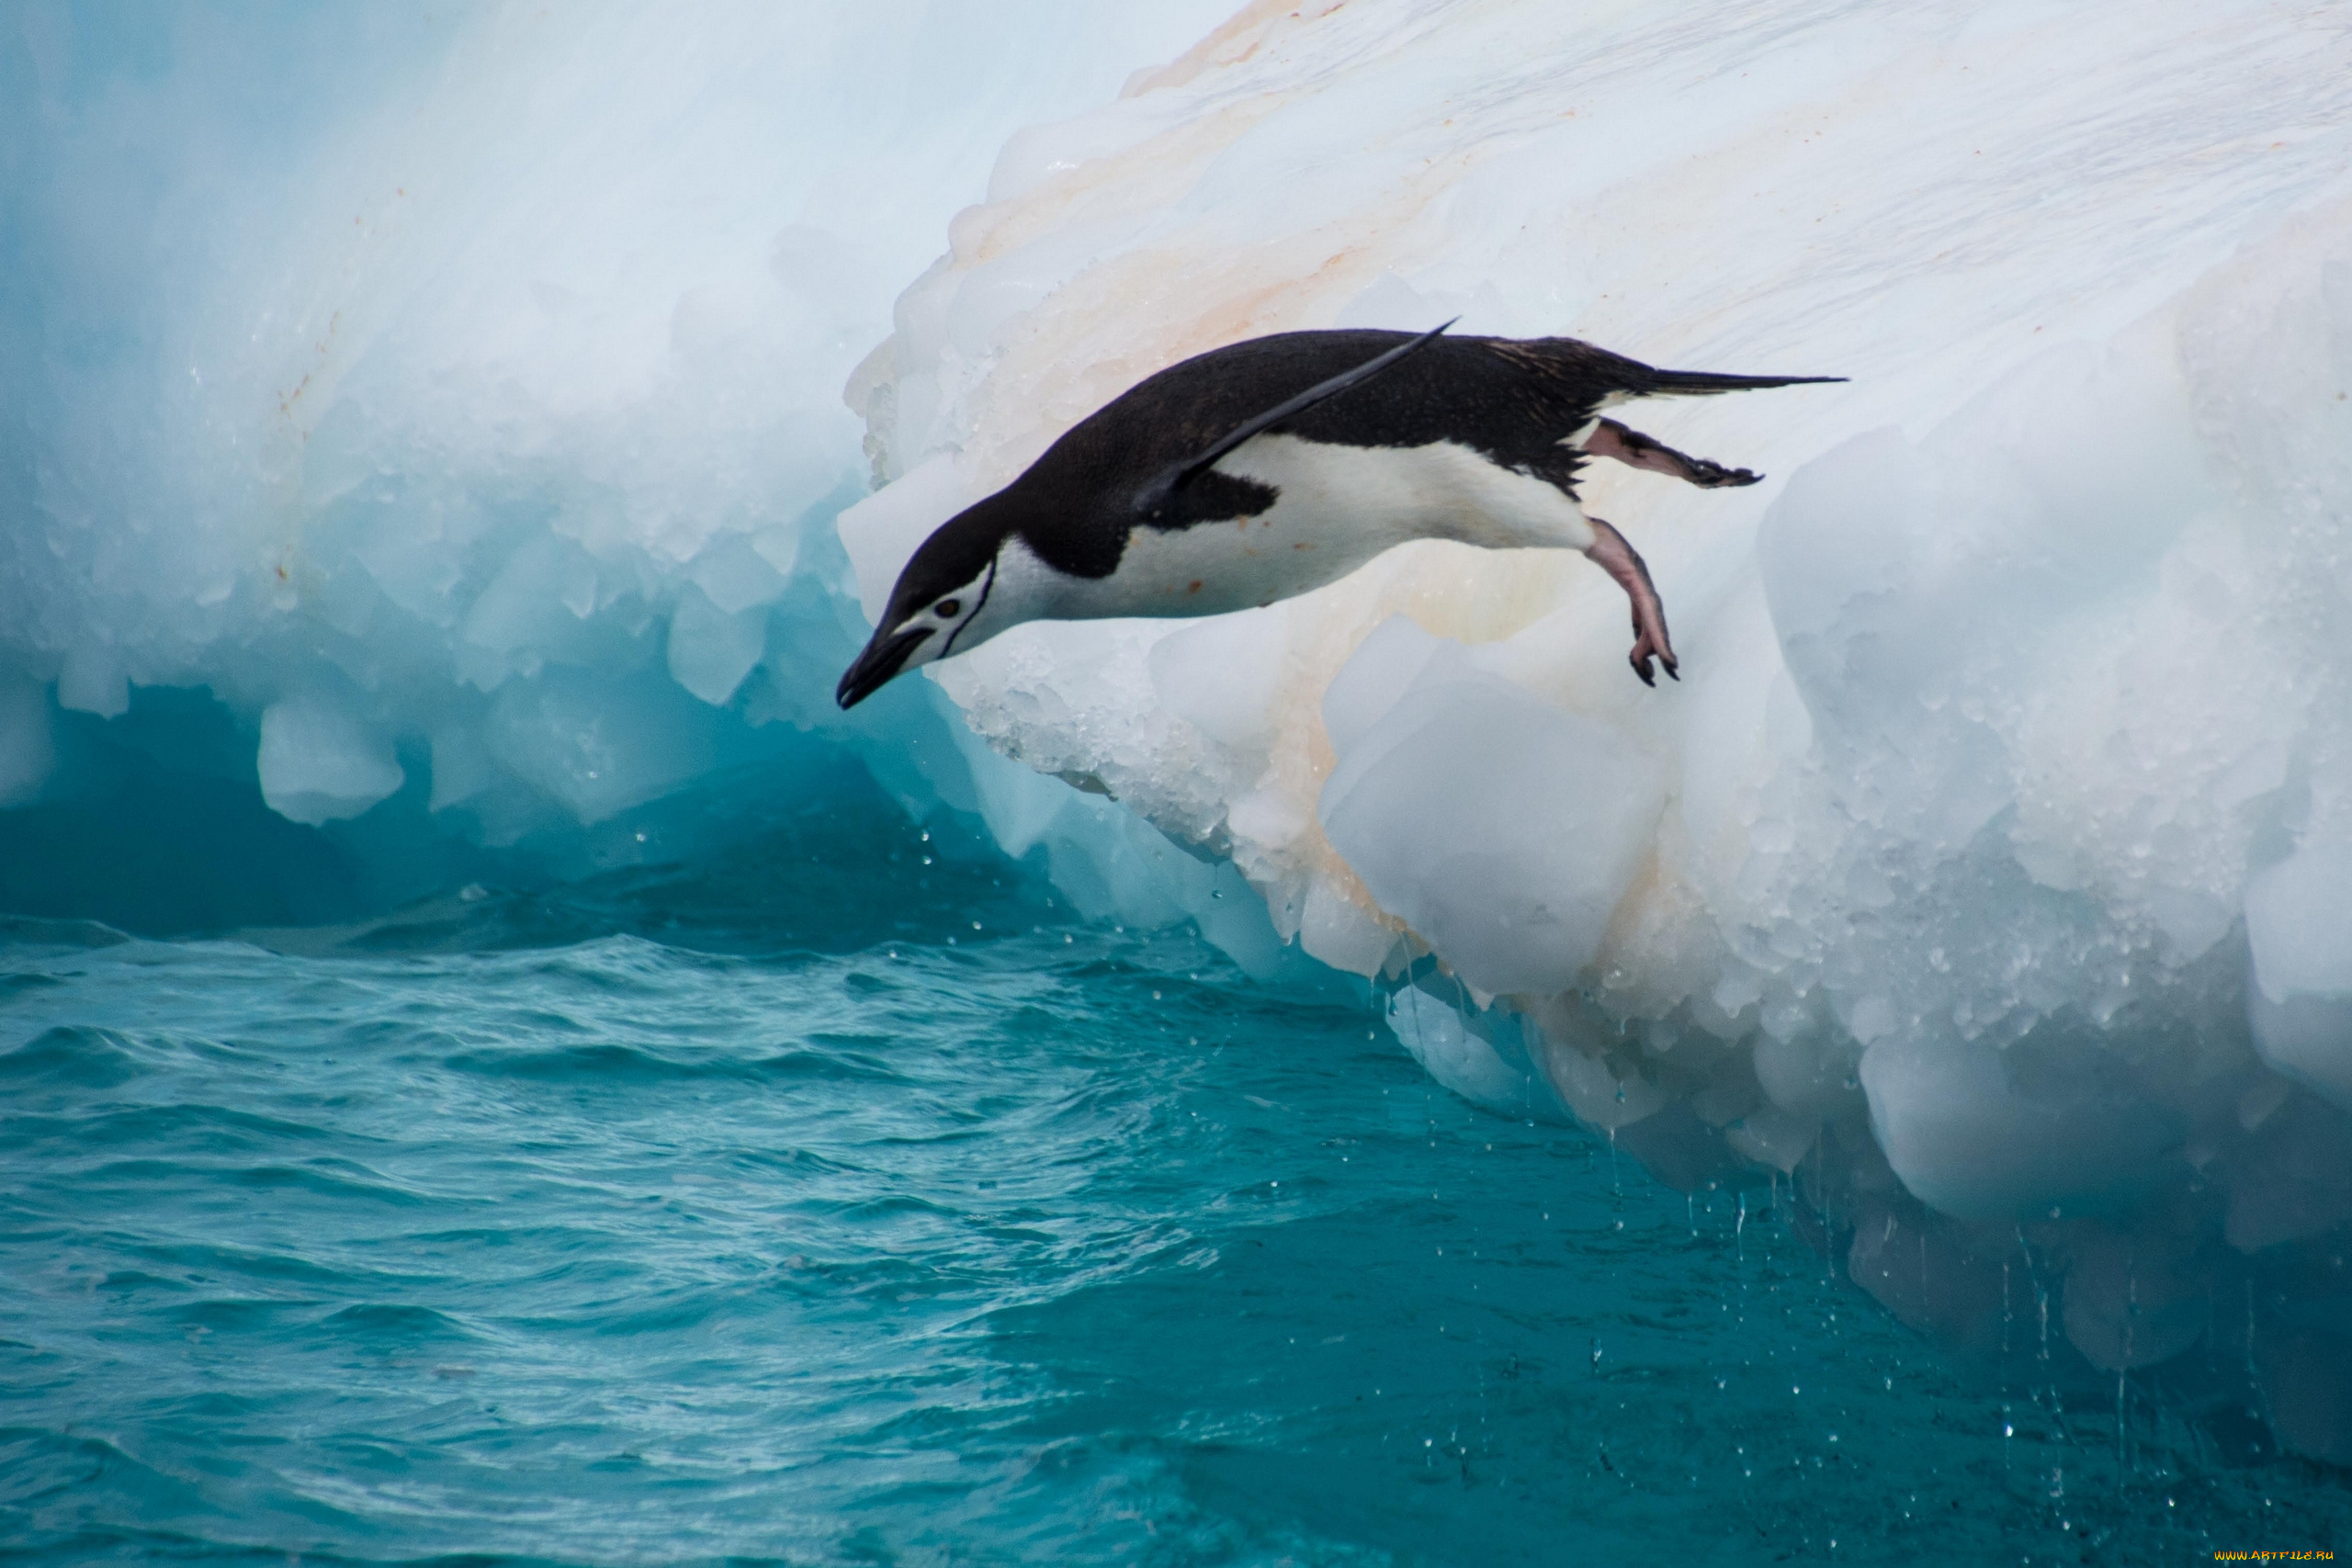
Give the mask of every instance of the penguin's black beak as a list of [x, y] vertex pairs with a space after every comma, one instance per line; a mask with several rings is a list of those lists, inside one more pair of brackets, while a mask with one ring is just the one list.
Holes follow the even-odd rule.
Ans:
[[837, 702], [843, 710], [851, 708], [896, 677], [918, 645], [933, 634], [930, 627], [917, 627], [888, 635], [878, 631], [845, 672], [837, 688]]

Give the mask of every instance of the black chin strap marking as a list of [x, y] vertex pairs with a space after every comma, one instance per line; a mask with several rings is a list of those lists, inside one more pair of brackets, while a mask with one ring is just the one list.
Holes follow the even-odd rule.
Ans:
[[944, 659], [952, 653], [956, 638], [976, 620], [987, 604], [998, 569], [998, 561], [992, 558], [977, 600], [970, 611], [950, 633], [936, 658]]

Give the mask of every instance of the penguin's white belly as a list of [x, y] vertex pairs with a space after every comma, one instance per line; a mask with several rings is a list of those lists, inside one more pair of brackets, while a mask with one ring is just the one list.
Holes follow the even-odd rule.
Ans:
[[1261, 514], [1166, 532], [1142, 525], [1132, 532], [1115, 571], [1106, 579], [1061, 581], [1056, 614], [1067, 618], [1213, 615], [1274, 603], [1332, 581], [1397, 545], [1419, 538], [1445, 538], [1486, 547], [1589, 547], [1596, 536], [1576, 501], [1549, 482], [1498, 466], [1470, 448], [1446, 442], [1408, 449], [1324, 445], [1274, 434], [1255, 438], [1216, 464], [1216, 471], [1265, 484], [1278, 491], [1274, 503]]

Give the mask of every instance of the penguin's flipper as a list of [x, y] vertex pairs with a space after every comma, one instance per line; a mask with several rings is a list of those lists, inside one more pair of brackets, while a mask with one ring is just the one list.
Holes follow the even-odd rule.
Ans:
[[1324, 380], [1240, 424], [1216, 443], [1172, 471], [1164, 482], [1167, 492], [1181, 490], [1244, 442], [1374, 377], [1442, 334], [1461, 318], [1456, 317], [1345, 372]]
[[1602, 419], [1584, 442], [1581, 449], [1591, 456], [1608, 457], [1637, 468], [1665, 474], [1701, 488], [1737, 487], [1756, 484], [1763, 476], [1744, 468], [1730, 468], [1708, 459], [1690, 457], [1612, 420]]

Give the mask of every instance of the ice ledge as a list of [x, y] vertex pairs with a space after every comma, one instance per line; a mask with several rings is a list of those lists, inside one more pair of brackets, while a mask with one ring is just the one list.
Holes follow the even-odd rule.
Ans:
[[[1319, 593], [1227, 621], [1028, 627], [938, 670], [938, 682], [999, 750], [1100, 785], [1176, 837], [1230, 857], [1286, 936], [1337, 966], [1400, 982], [1399, 1031], [1431, 1024], [1434, 995], [1469, 1021], [1423, 1031], [1430, 1070], [1476, 1099], [1524, 1105], [1532, 1073], [1561, 1106], [1650, 1150], [1661, 1171], [1794, 1170], [1860, 1281], [1906, 1320], [1967, 1340], [2018, 1261], [2068, 1277], [2063, 1319], [2077, 1354], [2106, 1369], [2172, 1354], [2174, 1296], [2244, 1278], [2352, 1223], [2344, 1089], [2352, 1073], [2352, 919], [2337, 908], [2352, 795], [2352, 48], [2307, 8], [2240, 13], [2222, 49], [2198, 6], [1939, 18], [1848, 11], [1730, 21], [1698, 35], [1668, 6], [1570, 18], [1534, 3], [1426, 15], [1371, 6], [1241, 27], [1139, 96], [1022, 147], [1023, 165], [901, 301], [899, 330], [857, 403], [896, 485], [844, 521], [864, 579], [879, 584], [926, 525], [1009, 478], [1064, 427], [1153, 369], [1238, 336], [1338, 323], [1576, 334], [1673, 365], [1849, 374], [1852, 387], [1661, 406], [1640, 416], [1679, 446], [1771, 470], [1756, 490], [1695, 494], [1647, 476], [1596, 472], [1587, 496], [1649, 556], [1684, 654], [1682, 686], [1648, 694], [1624, 674], [1623, 603], [1583, 562], [1408, 546]], [[2111, 90], [2052, 96], [2018, 74], [2052, 57], [2097, 62]], [[2302, 1419], [2306, 1451], [2352, 1454], [2351, 1350], [2335, 1416]], [[2153, 1317], [2127, 1327], [2136, 1258]], [[2321, 130], [2275, 135], [2278, 102]]]

